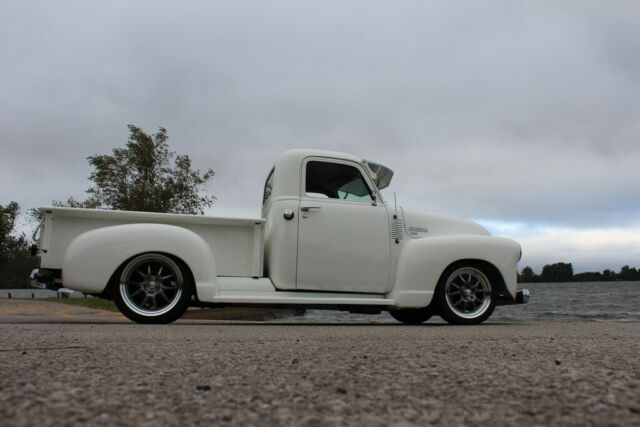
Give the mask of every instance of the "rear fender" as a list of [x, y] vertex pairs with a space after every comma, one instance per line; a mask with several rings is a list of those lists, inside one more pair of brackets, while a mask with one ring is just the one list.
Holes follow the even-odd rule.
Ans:
[[410, 240], [404, 246], [399, 257], [395, 282], [389, 297], [395, 301], [398, 308], [417, 308], [429, 305], [433, 297], [438, 281], [447, 267], [458, 261], [465, 260], [481, 261], [493, 265], [502, 277], [505, 289], [510, 296], [515, 298], [517, 283], [517, 263], [521, 254], [521, 249], [518, 243], [509, 239], [491, 236], [479, 235], [454, 235], [450, 236], [440, 236]]
[[171, 225], [138, 223], [112, 226], [91, 230], [77, 236], [70, 244], [64, 257], [62, 269], [64, 286], [87, 293], [98, 294], [103, 292], [114, 272], [128, 259], [142, 253], [159, 252], [171, 255], [183, 261], [191, 271], [194, 279], [198, 298], [203, 301], [212, 300], [218, 290], [215, 260], [212, 248], [197, 234], [185, 228]]

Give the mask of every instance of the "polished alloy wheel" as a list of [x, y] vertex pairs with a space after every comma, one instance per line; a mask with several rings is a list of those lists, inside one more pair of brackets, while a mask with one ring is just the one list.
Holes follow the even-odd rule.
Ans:
[[122, 301], [130, 310], [142, 316], [160, 316], [172, 310], [181, 299], [184, 281], [181, 269], [171, 258], [160, 254], [146, 254], [138, 257], [129, 262], [121, 274], [119, 289]]
[[480, 317], [490, 308], [493, 296], [491, 286], [489, 281], [483, 272], [473, 267], [463, 267], [453, 272], [448, 278], [444, 289], [446, 302], [450, 310], [458, 316], [467, 319], [474, 319]]

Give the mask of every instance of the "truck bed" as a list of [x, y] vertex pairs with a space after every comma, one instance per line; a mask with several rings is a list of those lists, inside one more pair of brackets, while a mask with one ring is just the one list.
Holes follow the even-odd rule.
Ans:
[[258, 277], [263, 275], [263, 254], [264, 218], [234, 218], [173, 214], [52, 207], [42, 209], [44, 216], [43, 227], [40, 234], [41, 268], [62, 269], [64, 256], [70, 243], [78, 236], [85, 232], [99, 228], [125, 224], [142, 223], [168, 224], [183, 227], [199, 235], [211, 248], [216, 258], [218, 275], [237, 277]]

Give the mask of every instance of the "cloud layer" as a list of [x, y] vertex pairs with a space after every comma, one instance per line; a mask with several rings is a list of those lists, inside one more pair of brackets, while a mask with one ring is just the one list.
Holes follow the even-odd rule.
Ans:
[[[613, 230], [602, 244], [603, 255], [626, 235], [635, 236], [640, 225], [640, 42], [640, 4], [631, 2], [476, 2], [470, 3], [405, 1], [376, 4], [372, 2], [190, 2], [28, 3], [14, 1], [0, 4], [0, 180], [0, 205], [15, 199], [26, 207], [48, 204], [51, 199], [82, 198], [90, 171], [85, 157], [126, 143], [128, 122], [150, 131], [166, 126], [174, 150], [191, 156], [198, 168], [217, 171], [210, 190], [219, 198], [211, 214], [258, 215], [263, 179], [281, 152], [287, 148], [306, 147], [345, 151], [387, 164], [397, 172], [391, 189], [405, 206], [494, 222], [527, 224], [528, 230], [572, 230], [590, 240], [592, 230]], [[558, 239], [573, 237], [574, 232], [530, 243], [555, 261], [573, 252], [556, 250]], [[599, 268], [614, 267], [577, 245], [572, 256]], [[638, 254], [639, 241], [632, 237], [626, 252]]]

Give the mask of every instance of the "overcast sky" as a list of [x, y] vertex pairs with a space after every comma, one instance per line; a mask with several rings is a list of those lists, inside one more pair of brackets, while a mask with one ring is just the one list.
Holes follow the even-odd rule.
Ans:
[[531, 265], [537, 273], [544, 264], [557, 261], [572, 262], [576, 272], [640, 264], [640, 2], [393, 1], [213, 1], [31, 2], [4, 0], [0, 5], [0, 205], [15, 200], [25, 208], [47, 205], [53, 200], [84, 199], [90, 170], [85, 157], [126, 144], [129, 122], [152, 134], [161, 126], [167, 128], [171, 149], [191, 157], [196, 168], [216, 170], [208, 190], [218, 198], [208, 214], [258, 216], [264, 178], [279, 155], [288, 148], [316, 148], [343, 151], [386, 164], [396, 172], [387, 199], [394, 190], [401, 206], [475, 219], [497, 234], [515, 238], [523, 245], [524, 257], [519, 266]]

